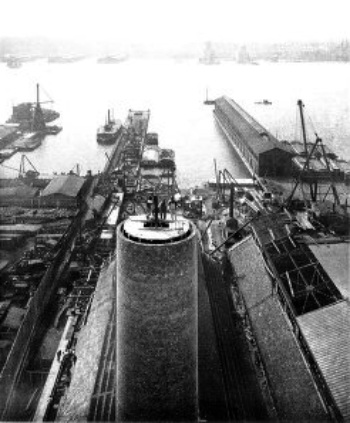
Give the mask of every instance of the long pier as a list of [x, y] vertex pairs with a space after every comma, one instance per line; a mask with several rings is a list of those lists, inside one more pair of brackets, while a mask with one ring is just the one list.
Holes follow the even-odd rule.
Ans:
[[256, 175], [261, 176], [282, 176], [291, 174], [293, 154], [285, 145], [281, 143], [267, 130], [230, 98], [225, 96], [215, 100], [214, 116], [224, 133], [252, 176]]

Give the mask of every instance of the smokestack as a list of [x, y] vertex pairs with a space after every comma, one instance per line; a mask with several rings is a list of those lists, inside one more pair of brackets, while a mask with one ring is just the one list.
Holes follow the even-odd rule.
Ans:
[[174, 226], [163, 230], [158, 227], [144, 229], [138, 215], [137, 219], [132, 217], [119, 225], [117, 231], [117, 258], [116, 262], [117, 288], [116, 294], [117, 298], [117, 367], [116, 371], [117, 405], [116, 421], [198, 421], [198, 265], [197, 236], [194, 226], [190, 221], [183, 219], [182, 226], [184, 230], [180, 235]]

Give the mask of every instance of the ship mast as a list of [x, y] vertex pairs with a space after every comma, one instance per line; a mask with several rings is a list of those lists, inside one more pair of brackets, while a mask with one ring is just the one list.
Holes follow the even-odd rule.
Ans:
[[39, 85], [37, 82], [36, 87], [36, 92], [37, 90], [36, 97], [37, 97], [36, 101], [36, 105], [34, 111], [34, 113], [31, 130], [37, 132], [45, 131], [46, 127], [42, 110], [40, 104], [39, 89]]
[[300, 114], [301, 123], [303, 136], [304, 148], [305, 156], [307, 156], [307, 145], [306, 132], [304, 119], [303, 110], [304, 105], [302, 101], [303, 100], [298, 100], [297, 104], [299, 108]]
[[39, 85], [37, 82], [36, 86], [37, 92], [37, 97], [36, 95], [37, 98], [37, 102], [36, 100], [37, 106], [38, 106], [40, 102], [39, 97]]

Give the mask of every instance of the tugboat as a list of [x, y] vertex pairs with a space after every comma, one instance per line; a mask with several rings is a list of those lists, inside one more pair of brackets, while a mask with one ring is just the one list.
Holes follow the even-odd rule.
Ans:
[[120, 134], [122, 129], [122, 125], [120, 120], [115, 120], [114, 117], [111, 117], [111, 112], [109, 109], [108, 111], [106, 123], [102, 126], [99, 127], [97, 131], [97, 142], [101, 144], [109, 145], [115, 143], [117, 140]]

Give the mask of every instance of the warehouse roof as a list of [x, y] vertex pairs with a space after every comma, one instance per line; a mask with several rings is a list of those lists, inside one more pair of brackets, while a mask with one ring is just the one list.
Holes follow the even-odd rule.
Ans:
[[345, 242], [335, 244], [322, 244], [310, 245], [309, 247], [312, 251], [332, 280], [342, 294], [346, 298], [350, 298], [349, 269], [350, 271], [350, 244]]
[[316, 360], [337, 405], [339, 410], [346, 422], [350, 419], [350, 355], [349, 357], [350, 345], [349, 329], [350, 323], [350, 307], [348, 301], [342, 301], [337, 304], [322, 308], [298, 317], [297, 319], [307, 343]]
[[326, 421], [326, 415], [313, 381], [293, 333], [277, 297], [274, 293], [271, 281], [266, 271], [262, 255], [253, 238], [249, 237], [231, 248], [229, 252], [229, 258], [236, 274], [238, 285], [248, 312], [253, 331], [262, 356], [270, 387], [278, 415], [281, 420], [299, 421], [313, 420]]
[[276, 149], [283, 151], [284, 153], [291, 154], [289, 149], [281, 143], [261, 125], [256, 121], [236, 103], [226, 95], [215, 100], [216, 106], [225, 113], [228, 118], [233, 125], [235, 131], [240, 138], [244, 140], [253, 153], [257, 156], [262, 153]]
[[76, 197], [82, 187], [84, 183], [84, 178], [73, 175], [60, 175], [51, 180], [51, 181], [45, 189], [42, 191], [42, 197], [57, 194], [59, 194], [70, 197]]

